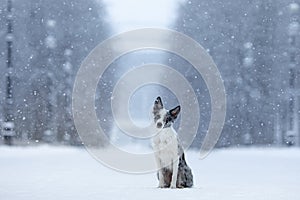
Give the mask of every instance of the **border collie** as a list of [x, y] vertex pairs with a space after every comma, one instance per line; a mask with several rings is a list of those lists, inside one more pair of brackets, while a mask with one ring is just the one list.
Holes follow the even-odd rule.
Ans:
[[193, 186], [193, 176], [191, 170], [187, 164], [185, 160], [183, 149], [178, 140], [176, 131], [173, 129], [172, 125], [178, 115], [180, 111], [180, 105], [170, 110], [164, 109], [161, 98], [157, 96], [153, 109], [154, 122], [158, 132], [156, 136], [153, 137], [152, 144], [153, 148], [155, 152], [155, 157], [158, 169], [159, 169], [158, 174], [159, 186], [157, 187], [164, 188], [184, 188]]

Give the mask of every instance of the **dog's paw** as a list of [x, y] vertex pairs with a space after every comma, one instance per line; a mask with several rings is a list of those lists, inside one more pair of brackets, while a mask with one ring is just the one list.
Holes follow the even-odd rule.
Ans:
[[185, 187], [181, 185], [177, 185], [178, 190], [179, 189], [183, 189]]
[[169, 187], [172, 189], [176, 189], [176, 183], [175, 185], [173, 184]]

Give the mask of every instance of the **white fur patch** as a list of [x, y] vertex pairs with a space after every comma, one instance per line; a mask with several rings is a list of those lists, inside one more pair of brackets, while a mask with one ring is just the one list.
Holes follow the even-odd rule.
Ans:
[[152, 144], [154, 151], [158, 153], [155, 155], [159, 158], [156, 159], [161, 163], [158, 163], [158, 164], [160, 168], [165, 167], [172, 169], [172, 165], [171, 165], [173, 161], [178, 159], [178, 143], [176, 133], [176, 131], [171, 127], [167, 128], [165, 128], [160, 131], [153, 139]]

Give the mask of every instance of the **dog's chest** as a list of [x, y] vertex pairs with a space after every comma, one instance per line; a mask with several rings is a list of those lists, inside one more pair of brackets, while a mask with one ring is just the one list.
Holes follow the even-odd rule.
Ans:
[[163, 129], [158, 135], [154, 137], [153, 142], [153, 147], [156, 152], [157, 152], [156, 156], [158, 156], [160, 161], [163, 163], [160, 163], [164, 166], [169, 165], [171, 164], [172, 160], [177, 159], [178, 153], [178, 143], [176, 134], [172, 128], [166, 128], [168, 129]]

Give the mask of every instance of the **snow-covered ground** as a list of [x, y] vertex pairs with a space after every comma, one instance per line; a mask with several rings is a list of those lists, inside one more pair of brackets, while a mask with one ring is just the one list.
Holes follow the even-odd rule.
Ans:
[[1, 146], [0, 151], [0, 200], [75, 200], [79, 199], [90, 200], [106, 200], [113, 199], [144, 200], [148, 199], [163, 200], [167, 199], [174, 200], [178, 199], [183, 200], [204, 200], [208, 199], [225, 200], [244, 199], [255, 200], [276, 199], [300, 200], [300, 149], [244, 149], [216, 150], [203, 160], [198, 160], [198, 152], [187, 152], [187, 159], [193, 171], [195, 180], [195, 187], [188, 189], [158, 189], [155, 174], [133, 175], [120, 173], [105, 167], [95, 160], [83, 149], [78, 148], [41, 146], [37, 147], [16, 147], [10, 148]]

